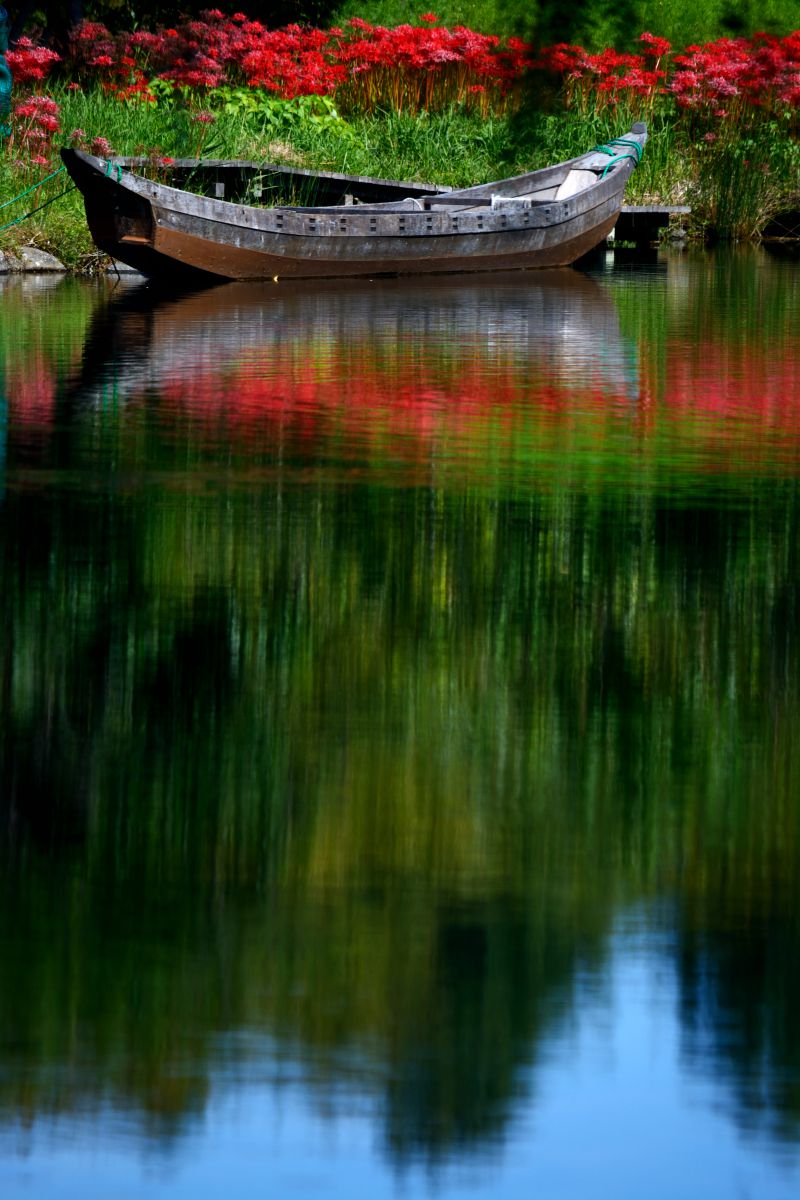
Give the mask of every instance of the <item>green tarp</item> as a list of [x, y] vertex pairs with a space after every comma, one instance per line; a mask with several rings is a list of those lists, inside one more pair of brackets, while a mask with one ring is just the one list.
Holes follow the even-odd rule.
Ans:
[[13, 82], [11, 72], [5, 57], [5, 53], [8, 47], [9, 18], [5, 9], [0, 5], [0, 137], [8, 136], [11, 131], [8, 122], [11, 104], [11, 94]]

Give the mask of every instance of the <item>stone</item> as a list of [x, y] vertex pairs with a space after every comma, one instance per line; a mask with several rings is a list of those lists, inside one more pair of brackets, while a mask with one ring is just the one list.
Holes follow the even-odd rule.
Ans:
[[9, 252], [0, 250], [0, 275], [19, 271], [22, 269], [19, 260]]
[[22, 246], [18, 252], [22, 270], [28, 272], [65, 272], [66, 268], [56, 257], [34, 246]]

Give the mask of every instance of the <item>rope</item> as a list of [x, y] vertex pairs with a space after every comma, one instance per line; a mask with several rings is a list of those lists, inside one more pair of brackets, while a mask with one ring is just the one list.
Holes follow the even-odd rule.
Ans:
[[639, 160], [632, 154], [628, 153], [624, 153], [611, 158], [600, 175], [601, 180], [605, 177], [610, 170], [619, 163], [627, 159], [631, 159], [637, 167]]
[[[616, 138], [605, 144], [601, 144], [594, 147], [595, 152], [603, 153], [610, 156], [610, 160], [604, 168], [600, 176], [601, 180], [605, 178], [608, 172], [615, 166], [626, 159], [631, 159], [637, 167], [642, 157], [642, 148], [640, 144], [632, 139]], [[617, 147], [626, 147], [628, 151], [620, 153]], [[636, 153], [629, 153], [632, 149]]]
[[640, 143], [634, 140], [620, 137], [613, 139], [610, 143], [611, 146], [623, 146], [634, 150], [637, 165], [641, 160], [643, 149]]
[[[5, 224], [0, 226], [0, 233], [21, 223], [50, 205], [75, 189], [76, 185], [72, 184], [56, 195], [19, 217]], [[67, 169], [62, 165], [55, 171], [44, 177], [35, 184], [11, 199], [0, 204], [0, 210], [10, 206], [42, 187], [45, 183], [61, 174]], [[108, 160], [106, 167], [105, 176], [113, 178], [114, 171], [118, 182], [122, 181], [123, 167]]]
[[36, 183], [15, 197], [0, 204], [0, 209], [3, 209], [14, 204], [26, 196], [37, 190], [47, 182], [65, 171], [66, 168], [63, 165], [55, 171], [44, 177]]
[[616, 148], [620, 146], [626, 147], [635, 151], [635, 161], [638, 165], [642, 156], [642, 148], [640, 144], [632, 139], [620, 138], [616, 138], [607, 143], [598, 145], [593, 148], [597, 152], [604, 153], [613, 157], [617, 156], [622, 157], [634, 157], [633, 155], [627, 154], [620, 155]]
[[49, 199], [34, 209], [4, 225], [0, 226], [0, 233], [21, 223], [64, 196], [75, 189], [76, 185], [72, 184], [55, 196]]

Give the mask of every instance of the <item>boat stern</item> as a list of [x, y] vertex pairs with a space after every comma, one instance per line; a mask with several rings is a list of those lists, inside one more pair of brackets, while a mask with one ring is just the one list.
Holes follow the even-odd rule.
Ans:
[[87, 222], [93, 239], [97, 247], [111, 256], [142, 270], [142, 252], [152, 251], [155, 225], [151, 205], [147, 199], [124, 185], [122, 168], [113, 163], [74, 149], [62, 149], [61, 154], [66, 169], [83, 196]]

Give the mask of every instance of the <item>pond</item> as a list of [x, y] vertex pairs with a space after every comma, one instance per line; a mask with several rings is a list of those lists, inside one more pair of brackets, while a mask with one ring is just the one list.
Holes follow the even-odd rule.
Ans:
[[0, 281], [0, 614], [0, 1187], [3, 1197], [393, 1196], [793, 1198], [800, 1189], [800, 275], [797, 261], [768, 254], [666, 251], [633, 258], [618, 250], [589, 270], [400, 282], [235, 285], [175, 298], [134, 282]]

